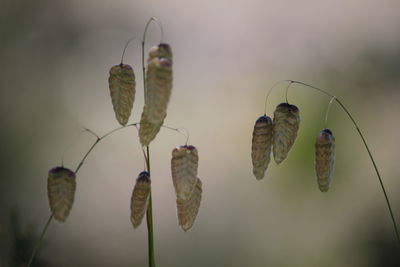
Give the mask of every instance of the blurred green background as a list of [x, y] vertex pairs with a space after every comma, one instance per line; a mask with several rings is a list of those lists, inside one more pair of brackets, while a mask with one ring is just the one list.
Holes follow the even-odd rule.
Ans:
[[[74, 169], [94, 140], [93, 136], [78, 133], [87, 127], [100, 135], [118, 126], [112, 108], [107, 83], [109, 67], [118, 63], [126, 40], [135, 36], [125, 55], [125, 62], [133, 66], [137, 77], [137, 93], [131, 122], [139, 121], [143, 102], [140, 42], [145, 23], [153, 15], [164, 24], [165, 41], [171, 44], [174, 54], [174, 88], [165, 124], [172, 127], [184, 127], [190, 130], [190, 142], [198, 148], [200, 157], [199, 175], [203, 182], [203, 199], [198, 217], [193, 228], [185, 234], [177, 225], [175, 198], [169, 167], [172, 148], [185, 142], [182, 135], [163, 129], [151, 145], [156, 262], [158, 266], [322, 266], [400, 266], [399, 250], [383, 195], [366, 152], [353, 126], [337, 105], [332, 106], [328, 125], [337, 139], [337, 158], [333, 185], [327, 194], [321, 194], [316, 184], [313, 165], [315, 137], [324, 126], [324, 114], [329, 98], [310, 89], [295, 85], [289, 91], [289, 102], [300, 107], [302, 120], [297, 141], [287, 160], [278, 166], [272, 161], [265, 178], [259, 182], [253, 177], [250, 157], [251, 135], [255, 120], [262, 114], [266, 92], [277, 80], [294, 79], [319, 86], [338, 96], [350, 110], [364, 132], [381, 171], [396, 217], [400, 221], [399, 140], [400, 32], [399, 2], [363, 0], [333, 1], [263, 1], [259, 0], [237, 1], [219, 0], [209, 1], [107, 1], [47, 0], [23, 1], [1, 0], [0, 5], [0, 125], [1, 155], [0, 204], [0, 266], [24, 266], [49, 214], [46, 185], [48, 169], [61, 164], [61, 157], [65, 150], [65, 166]], [[147, 266], [147, 232], [144, 224], [134, 231], [129, 219], [129, 202], [134, 182], [144, 163], [135, 128], [128, 128], [104, 140], [89, 157], [77, 177], [78, 186], [72, 211], [65, 224], [52, 222], [34, 266]], [[284, 84], [272, 92], [267, 109], [269, 116], [284, 97]], [[159, 41], [159, 29], [153, 25], [149, 29], [147, 49]]]

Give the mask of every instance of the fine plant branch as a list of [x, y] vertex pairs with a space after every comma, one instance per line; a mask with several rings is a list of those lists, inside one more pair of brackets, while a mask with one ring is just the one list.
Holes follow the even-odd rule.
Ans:
[[[122, 129], [127, 128], [131, 126], [135, 126], [139, 123], [132, 123], [112, 130], [100, 137], [89, 129], [85, 130], [92, 134], [98, 138], [96, 140], [86, 153], [82, 159], [79, 163], [74, 173], [77, 174], [84, 163], [86, 159], [93, 150], [98, 143], [102, 140], [114, 133]], [[27, 267], [30, 267], [34, 259], [35, 258], [41, 243], [53, 218], [53, 215], [51, 214], [48, 219], [37, 242], [36, 243], [31, 255], [30, 259], [28, 263]]]
[[[377, 176], [383, 193], [385, 198], [386, 203], [389, 210], [395, 233], [399, 246], [400, 244], [400, 237], [397, 225], [395, 218], [388, 195], [385, 188], [381, 175], [379, 171], [376, 163], [368, 145], [358, 125], [353, 117], [349, 111], [341, 101], [335, 96], [322, 89], [303, 82], [291, 80], [283, 80], [285, 81], [280, 81], [274, 85], [274, 86], [282, 82], [288, 82], [291, 84], [293, 83], [302, 85], [316, 90], [332, 98], [331, 101], [335, 100], [347, 115], [355, 127], [358, 133], [361, 138], [364, 145], [375, 170]], [[272, 87], [270, 91], [274, 88]]]
[[325, 116], [324, 127], [327, 128], [328, 119], [329, 115], [330, 109], [333, 103], [336, 98], [336, 96], [335, 96], [333, 97], [332, 97], [330, 101], [326, 110]]
[[136, 38], [134, 37], [133, 37], [129, 39], [126, 43], [124, 47], [123, 52], [121, 57], [121, 61], [120, 65], [124, 64], [123, 63], [124, 56], [127, 48], [130, 42]]

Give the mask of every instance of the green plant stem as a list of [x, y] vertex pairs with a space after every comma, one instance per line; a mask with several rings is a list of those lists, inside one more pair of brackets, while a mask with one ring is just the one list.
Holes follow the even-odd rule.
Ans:
[[[90, 130], [86, 129], [88, 130], [86, 131], [94, 135], [97, 139], [85, 154], [82, 159], [79, 163], [75, 171], [75, 175], [77, 174], [84, 163], [89, 154], [93, 151], [94, 147], [102, 140], [115, 132], [128, 127], [133, 126], [135, 126], [139, 123], [134, 123], [132, 124], [126, 125], [112, 130], [100, 137], [98, 136]], [[29, 261], [27, 267], [30, 267], [33, 261], [37, 254], [38, 250], [45, 235], [51, 222], [53, 219], [53, 215], [51, 214], [48, 219], [47, 222], [44, 227], [38, 241], [37, 241], [33, 250]]]
[[[152, 201], [151, 188], [150, 191], [147, 208], [146, 215], [148, 234], [148, 249], [149, 267], [155, 267], [154, 243], [153, 230], [153, 226], [152, 205]], [[146, 161], [147, 169], [147, 170], [151, 178], [150, 159], [150, 155], [149, 146], [146, 147], [147, 153]]]
[[309, 87], [314, 89], [330, 97], [336, 101], [342, 109], [348, 116], [351, 121], [355, 127], [358, 133], [361, 138], [364, 145], [375, 170], [378, 179], [388, 208], [395, 232], [396, 237], [400, 246], [400, 237], [397, 225], [390, 201], [387, 193], [381, 176], [373, 156], [367, 143], [358, 125], [353, 117], [349, 111], [345, 106], [336, 96], [332, 95], [324, 90], [306, 83], [290, 80], [286, 80], [286, 82], [295, 83]]
[[[155, 267], [154, 241], [153, 221], [152, 210], [152, 194], [150, 189], [149, 197], [148, 202], [146, 214], [147, 227], [148, 233], [148, 259], [149, 267]], [[146, 22], [145, 29], [143, 33], [142, 44], [142, 73], [143, 77], [144, 95], [145, 105], [147, 97], [146, 99], [147, 90], [146, 79], [145, 56], [145, 47], [146, 37], [149, 26], [151, 22], [155, 22], [160, 27], [161, 33], [161, 42], [163, 38], [163, 28], [160, 22], [156, 18], [152, 17]], [[145, 156], [146, 162], [147, 170], [151, 178], [150, 161], [150, 153], [149, 146], [146, 146], [147, 156]]]

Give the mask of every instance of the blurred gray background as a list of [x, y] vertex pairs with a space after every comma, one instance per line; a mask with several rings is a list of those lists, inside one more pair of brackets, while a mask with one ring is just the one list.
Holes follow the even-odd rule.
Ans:
[[[174, 55], [174, 87], [165, 124], [172, 127], [184, 127], [190, 130], [190, 143], [198, 147], [200, 158], [199, 175], [203, 182], [203, 199], [198, 217], [193, 228], [185, 234], [177, 225], [175, 198], [169, 167], [172, 148], [185, 142], [185, 137], [164, 128], [151, 145], [153, 203], [157, 266], [291, 266], [400, 266], [399, 250], [383, 195], [365, 149], [353, 126], [337, 105], [332, 106], [328, 125], [337, 139], [337, 158], [333, 185], [327, 194], [322, 194], [316, 185], [313, 165], [315, 137], [324, 126], [324, 114], [329, 98], [313, 90], [295, 84], [289, 91], [289, 102], [300, 107], [302, 120], [298, 138], [287, 160], [278, 166], [272, 161], [265, 178], [257, 182], [252, 173], [250, 153], [252, 128], [257, 117], [263, 114], [265, 94], [277, 80], [294, 79], [319, 86], [338, 96], [350, 110], [364, 132], [381, 171], [397, 220], [400, 220], [399, 141], [400, 31], [399, 2], [363, 0], [331, 1], [226, 0], [202, 1], [107, 1], [47, 0], [23, 1], [1, 0], [0, 5], [0, 138], [1, 142], [0, 217], [0, 266], [24, 266], [49, 214], [46, 185], [47, 170], [58, 165], [65, 150], [65, 166], [74, 169], [95, 139], [87, 134], [78, 134], [86, 127], [100, 135], [119, 126], [114, 116], [107, 84], [109, 67], [119, 63], [125, 41], [135, 36], [126, 53], [124, 62], [133, 66], [137, 77], [137, 95], [130, 123], [139, 121], [143, 103], [140, 42], [146, 20], [155, 15], [164, 25], [165, 41], [171, 44]], [[147, 266], [147, 235], [145, 223], [134, 231], [129, 219], [129, 202], [134, 182], [144, 163], [135, 128], [127, 128], [107, 138], [95, 148], [78, 175], [74, 206], [66, 223], [51, 223], [34, 266]], [[284, 101], [285, 84], [272, 91], [266, 112], [271, 116], [276, 105]], [[153, 25], [149, 28], [147, 49], [159, 41], [161, 32]]]

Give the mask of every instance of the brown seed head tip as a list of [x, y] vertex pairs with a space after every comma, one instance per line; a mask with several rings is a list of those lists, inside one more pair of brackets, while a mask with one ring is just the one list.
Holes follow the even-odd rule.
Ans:
[[110, 75], [115, 75], [121, 73], [123, 71], [133, 71], [132, 67], [130, 65], [126, 64], [120, 64], [116, 65], [115, 64], [112, 68], [111, 66], [110, 72], [109, 70]]
[[320, 144], [323, 144], [332, 143], [334, 140], [333, 134], [331, 130], [329, 129], [323, 129], [320, 133], [317, 138], [317, 142]]
[[178, 146], [173, 149], [173, 152], [181, 150], [185, 150], [189, 152], [192, 151], [197, 150], [195, 146], [191, 145], [180, 145], [182, 146]]
[[57, 166], [59, 167], [55, 167], [49, 170], [49, 175], [51, 175], [55, 178], [64, 178], [66, 175], [68, 178], [75, 179], [75, 174], [72, 170], [65, 168], [61, 166]]
[[282, 112], [287, 111], [285, 112], [290, 112], [297, 115], [298, 113], [299, 115], [299, 108], [297, 106], [289, 104], [290, 103], [282, 102], [284, 103], [280, 103], [276, 108], [278, 110]]
[[263, 115], [264, 116], [260, 116], [256, 121], [256, 123], [268, 123], [272, 122], [272, 120], [269, 116]]
[[149, 183], [151, 182], [149, 173], [146, 171], [142, 171], [139, 175], [137, 179], [138, 184], [139, 182], [144, 183]]
[[326, 193], [329, 189], [329, 186], [323, 186], [319, 185], [319, 189], [322, 193]]

